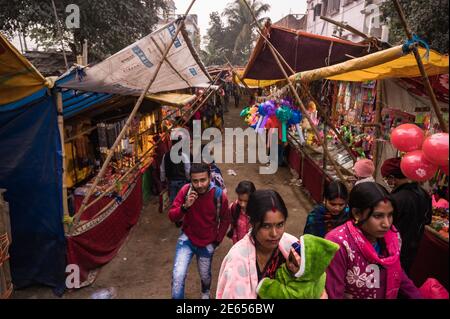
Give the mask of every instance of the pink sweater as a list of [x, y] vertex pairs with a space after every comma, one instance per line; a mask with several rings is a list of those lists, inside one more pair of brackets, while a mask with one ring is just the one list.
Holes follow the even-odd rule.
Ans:
[[[327, 234], [325, 238], [340, 245], [340, 249], [337, 253], [327, 269], [327, 273], [326, 290], [330, 299], [396, 299], [399, 291], [408, 298], [413, 299], [421, 299], [422, 297], [419, 291], [403, 271], [401, 267], [399, 258], [391, 267], [387, 268], [377, 264], [371, 263], [365, 257], [356, 241], [349, 231], [349, 222], [336, 228]], [[385, 243], [388, 245], [398, 247], [398, 255], [400, 248], [400, 243]], [[392, 238], [396, 238], [400, 241], [399, 236], [389, 236]]]
[[[234, 229], [232, 238], [233, 244], [235, 244], [245, 236], [249, 231], [251, 227], [250, 220], [249, 216], [244, 212], [241, 209], [241, 211], [234, 226], [232, 224], [233, 231]], [[230, 212], [231, 216], [235, 216], [238, 204], [237, 200], [230, 205]]]

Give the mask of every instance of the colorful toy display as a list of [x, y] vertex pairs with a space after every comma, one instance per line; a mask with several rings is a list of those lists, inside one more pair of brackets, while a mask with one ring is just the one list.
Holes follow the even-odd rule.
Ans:
[[302, 122], [303, 116], [301, 112], [294, 106], [290, 100], [286, 99], [282, 99], [278, 101], [274, 100], [266, 101], [257, 105], [250, 106], [245, 108], [241, 111], [240, 116], [245, 118], [245, 121], [249, 126], [255, 128], [261, 135], [265, 129], [279, 128], [281, 123], [282, 142], [287, 142], [287, 130], [289, 126], [295, 126], [302, 144], [306, 142], [300, 124]]

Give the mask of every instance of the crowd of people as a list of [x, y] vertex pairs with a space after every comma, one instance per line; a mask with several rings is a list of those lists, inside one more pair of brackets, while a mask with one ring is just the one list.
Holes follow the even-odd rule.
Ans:
[[325, 189], [323, 203], [318, 205], [308, 214], [305, 227], [300, 238], [285, 232], [288, 210], [281, 195], [275, 190], [257, 189], [251, 181], [240, 181], [234, 190], [238, 198], [230, 204], [220, 170], [214, 163], [188, 163], [187, 157], [185, 163], [173, 164], [170, 159], [163, 161], [161, 176], [168, 178], [172, 204], [168, 213], [170, 220], [182, 228], [176, 245], [172, 276], [172, 297], [176, 299], [183, 298], [186, 278], [191, 260], [195, 254], [201, 281], [201, 298], [210, 299], [212, 295], [210, 290], [212, 281], [211, 264], [214, 252], [227, 235], [234, 244], [222, 262], [217, 283], [216, 298], [289, 298], [372, 299], [422, 298], [421, 290], [410, 280], [408, 276], [426, 226], [431, 220], [432, 198], [418, 183], [409, 181], [401, 172], [399, 158], [386, 159], [381, 168], [381, 172], [392, 192], [370, 178], [374, 172], [373, 165], [366, 160], [356, 163], [354, 170], [360, 177], [350, 191], [339, 181], [330, 182]]
[[[171, 205], [168, 215], [171, 221], [181, 228], [176, 247], [172, 275], [172, 299], [184, 299], [185, 282], [190, 263], [195, 254], [201, 282], [201, 299], [212, 298], [211, 285], [213, 279], [211, 271], [212, 259], [217, 248], [227, 236], [234, 244], [223, 260], [218, 277], [215, 298], [238, 299], [277, 298], [380, 299], [412, 298], [419, 299], [424, 297], [421, 288], [416, 287], [408, 277], [426, 226], [431, 222], [432, 198], [419, 184], [406, 178], [401, 171], [399, 158], [392, 158], [385, 161], [381, 167], [381, 173], [391, 192], [373, 179], [375, 168], [371, 160], [363, 159], [356, 162], [353, 168], [357, 180], [350, 190], [342, 182], [332, 181], [325, 187], [323, 202], [314, 207], [307, 217], [302, 234], [289, 234], [285, 232], [288, 210], [281, 195], [276, 190], [257, 189], [251, 181], [240, 181], [235, 188], [237, 199], [229, 204], [227, 192], [220, 170], [215, 163], [192, 163], [190, 157], [180, 154], [184, 161], [177, 164], [170, 161], [169, 150], [161, 164], [161, 180], [168, 183]], [[436, 193], [433, 197], [433, 203], [445, 205], [443, 197]]]

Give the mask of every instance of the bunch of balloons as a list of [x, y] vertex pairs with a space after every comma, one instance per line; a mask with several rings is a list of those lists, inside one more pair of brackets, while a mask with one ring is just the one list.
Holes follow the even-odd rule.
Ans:
[[244, 119], [247, 124], [252, 127], [256, 127], [256, 126], [258, 119], [258, 108], [257, 106], [253, 106], [251, 107], [247, 107], [242, 110], [240, 114], [240, 116], [246, 118]]
[[391, 142], [400, 152], [406, 152], [401, 161], [401, 170], [405, 176], [412, 180], [422, 182], [431, 179], [440, 168], [447, 176], [449, 167], [449, 137], [448, 133], [440, 133], [434, 134], [426, 138], [424, 133], [421, 128], [413, 124], [403, 124], [393, 130], [391, 136]]
[[302, 120], [302, 113], [293, 105], [292, 101], [287, 98], [286, 99], [282, 99], [278, 102], [274, 100], [270, 100], [260, 104], [245, 108], [241, 113], [241, 117], [245, 117], [246, 124], [248, 124], [261, 134], [266, 129], [278, 127], [277, 123], [281, 123], [282, 142], [287, 142], [287, 127], [291, 125], [295, 126], [299, 135], [301, 144], [303, 144], [305, 139], [302, 131], [300, 127], [300, 124]]
[[275, 115], [276, 113], [276, 103], [272, 100], [269, 101], [265, 101], [267, 102], [261, 104], [259, 108], [260, 112], [259, 111], [260, 115], [261, 122], [259, 126], [257, 125], [256, 131], [257, 130], [261, 135], [263, 131], [269, 118]]

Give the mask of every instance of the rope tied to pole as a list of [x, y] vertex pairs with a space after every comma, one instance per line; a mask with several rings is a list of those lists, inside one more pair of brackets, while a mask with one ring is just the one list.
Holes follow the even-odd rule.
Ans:
[[402, 48], [402, 49], [405, 55], [411, 52], [414, 45], [422, 45], [426, 50], [426, 52], [423, 57], [420, 58], [426, 58], [426, 61], [429, 61], [430, 51], [430, 47], [428, 43], [417, 35], [418, 34], [413, 34], [411, 39], [405, 42], [405, 43]]

